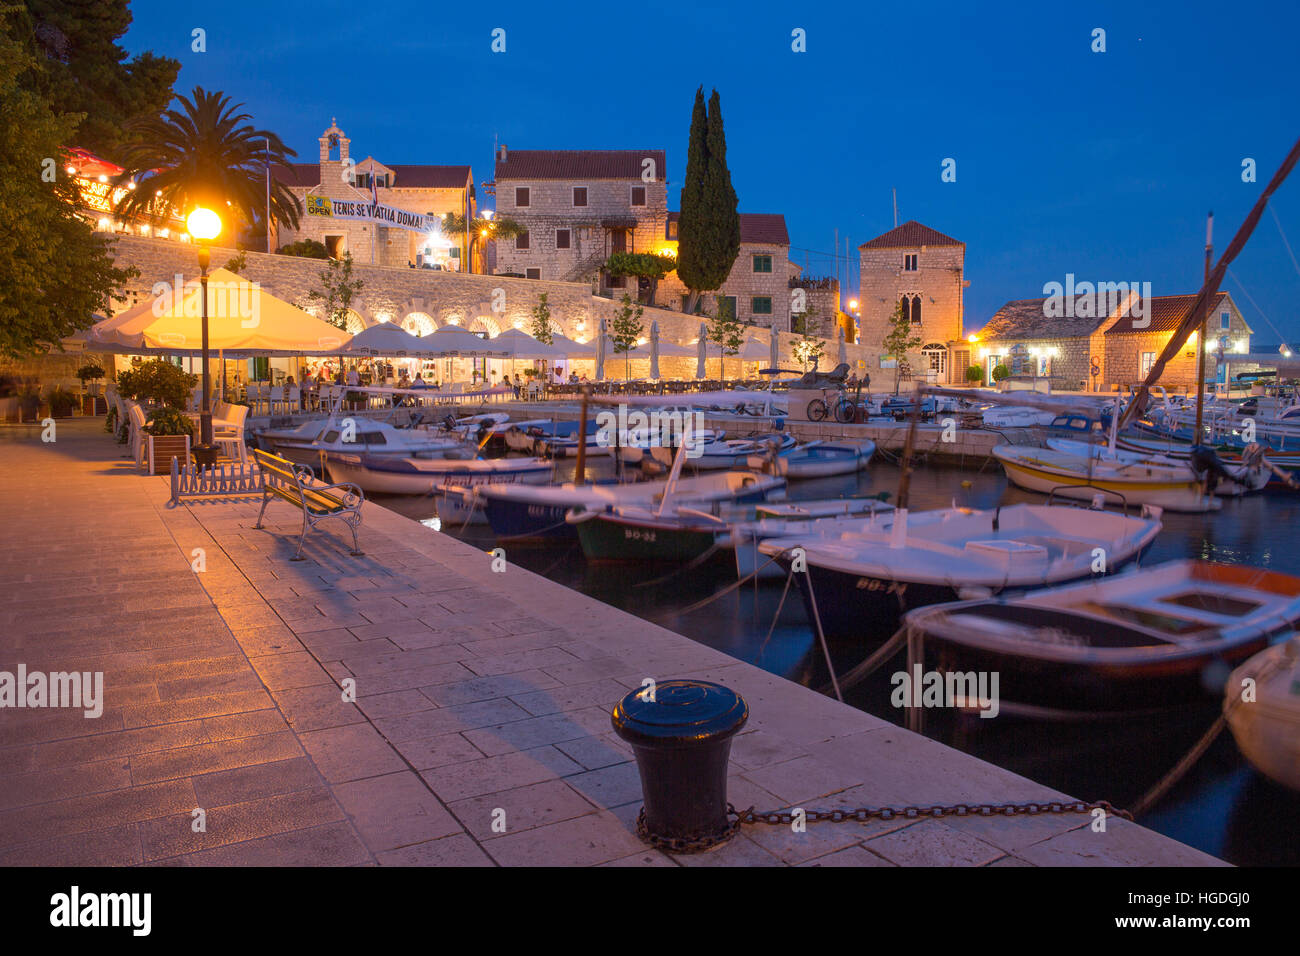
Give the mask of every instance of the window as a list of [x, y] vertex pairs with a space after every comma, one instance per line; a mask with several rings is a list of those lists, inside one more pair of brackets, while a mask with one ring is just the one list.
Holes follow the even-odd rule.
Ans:
[[1148, 376], [1155, 362], [1156, 354], [1154, 351], [1140, 352], [1140, 375], [1144, 378]]
[[625, 287], [626, 283], [626, 276], [622, 275], [615, 276], [611, 275], [607, 277], [607, 287], [620, 289]]
[[574, 187], [572, 192], [573, 194], [573, 206], [578, 207], [583, 207], [587, 206], [587, 187]]
[[678, 239], [678, 223], [675, 219], [668, 222], [667, 229], [667, 238], [673, 240]]
[[917, 271], [918, 265], [917, 266], [918, 254], [905, 254], [903, 268], [904, 271]]
[[516, 250], [526, 250], [530, 249], [530, 236], [528, 232], [524, 232], [516, 235]]
[[737, 317], [737, 298], [734, 296], [717, 296], [716, 299], [718, 314], [726, 313], [729, 317], [733, 319]]
[[755, 273], [772, 273], [772, 255], [754, 255], [752, 258], [752, 271]]
[[631, 190], [631, 206], [638, 207], [642, 207], [646, 205], [646, 188], [643, 186], [634, 186]]
[[567, 249], [571, 248], [571, 231], [568, 229], [556, 229], [555, 246], [556, 249]]
[[768, 296], [757, 296], [752, 298], [751, 303], [751, 313], [757, 315], [772, 315], [772, 299]]
[[902, 295], [901, 300], [903, 315], [908, 317], [912, 324], [921, 324], [921, 299], [920, 295]]
[[1221, 330], [1228, 330], [1230, 327], [1231, 316], [1229, 311], [1222, 311], [1220, 315], [1220, 326]]
[[530, 189], [527, 187], [517, 187], [515, 191], [515, 204], [517, 208], [524, 208], [530, 206]]
[[527, 279], [540, 279], [540, 268], [527, 268], [525, 275]]
[[627, 252], [627, 231], [622, 229], [615, 229], [610, 231], [610, 248], [612, 253]]

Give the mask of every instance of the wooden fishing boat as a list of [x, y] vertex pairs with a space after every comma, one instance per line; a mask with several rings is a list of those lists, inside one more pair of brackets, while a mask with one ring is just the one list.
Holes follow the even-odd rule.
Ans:
[[1104, 493], [1108, 503], [1153, 505], [1174, 511], [1205, 512], [1221, 508], [1221, 501], [1212, 494], [1206, 493], [1202, 482], [1198, 480], [1182, 465], [1166, 465], [1149, 462], [1108, 461], [1055, 450], [1012, 445], [1000, 445], [992, 449], [992, 454], [1003, 466], [1011, 482], [1023, 489], [1080, 500], [1091, 500], [1099, 493]]
[[1140, 557], [1161, 529], [1160, 520], [1066, 505], [1053, 506], [1020, 504], [988, 511], [954, 508], [910, 514], [902, 510], [878, 516], [872, 527], [845, 530], [836, 519], [819, 519], [803, 532], [760, 542], [759, 553], [776, 559], [789, 572], [798, 550], [808, 572], [793, 575], [802, 592], [810, 621], [818, 617], [827, 636], [850, 639], [885, 639], [895, 630], [902, 612], [926, 605], [1046, 587], [1113, 572]]
[[1206, 700], [1206, 680], [1217, 668], [1242, 662], [1282, 634], [1289, 634], [1300, 619], [1300, 578], [1248, 567], [1184, 559], [1099, 580], [1048, 589], [1012, 599], [968, 601], [909, 612], [904, 621], [938, 671], [998, 673], [1001, 700], [1043, 710], [1096, 714], [1162, 707]]
[[754, 574], [761, 580], [784, 578], [786, 573], [777, 562], [759, 552], [761, 542], [774, 538], [818, 533], [830, 523], [825, 519], [836, 519], [835, 529], [840, 533], [869, 527], [875, 516], [893, 511], [893, 507], [878, 498], [856, 498], [773, 503], [755, 506], [755, 517], [751, 520], [733, 521], [729, 526], [727, 544], [734, 552], [738, 580]]
[[[694, 560], [711, 551], [717, 551], [720, 558], [730, 557], [718, 541], [728, 533], [729, 523], [721, 514], [716, 501], [706, 504], [685, 499], [680, 480], [655, 504], [647, 503], [606, 504], [603, 508], [576, 507], [568, 512], [566, 519], [575, 528], [585, 556], [590, 561], [630, 561], [669, 562]], [[742, 487], [751, 501], [785, 493], [786, 479], [775, 476], [743, 473], [746, 477]]]
[[[1106, 445], [1092, 444], [1072, 439], [1050, 438], [1046, 442], [1048, 448], [1082, 457], [1090, 455], [1098, 460], [1128, 464], [1152, 463], [1156, 465], [1185, 468], [1192, 480], [1204, 480], [1195, 470], [1193, 457], [1190, 447], [1187, 455], [1180, 457], [1118, 447], [1112, 450]], [[1262, 490], [1269, 481], [1272, 473], [1257, 459], [1249, 464], [1241, 462], [1231, 463], [1220, 461], [1221, 466], [1231, 478], [1218, 481], [1211, 492], [1219, 496], [1234, 497]], [[1213, 454], [1211, 450], [1205, 449], [1202, 454]]]
[[[1256, 769], [1279, 784], [1300, 792], [1300, 636], [1292, 636], [1289, 640], [1262, 651], [1249, 659], [1231, 674], [1225, 689], [1224, 711], [1228, 725], [1241, 752]], [[1253, 680], [1252, 699], [1243, 699], [1247, 679]]]
[[748, 467], [785, 477], [790, 480], [806, 480], [854, 473], [866, 467], [876, 448], [875, 442], [868, 440], [856, 441], [816, 441], [796, 446], [784, 451], [753, 454], [747, 457]]
[[[472, 488], [476, 504], [498, 537], [514, 540], [577, 537], [575, 526], [565, 521], [566, 515], [571, 509], [602, 510], [607, 506], [659, 504], [667, 487], [665, 480], [627, 483], [564, 484], [542, 486], [513, 483], [485, 483]], [[771, 491], [748, 471], [718, 472], [678, 479], [675, 494], [678, 500], [706, 505], [715, 501], [746, 503], [764, 501]]]

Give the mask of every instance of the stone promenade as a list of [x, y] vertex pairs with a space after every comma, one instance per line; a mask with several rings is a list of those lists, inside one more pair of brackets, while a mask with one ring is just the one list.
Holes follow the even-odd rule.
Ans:
[[732, 843], [708, 853], [675, 858], [647, 848], [633, 834], [641, 787], [629, 750], [610, 730], [610, 706], [643, 680], [690, 676], [722, 682], [747, 698], [752, 718], [732, 750], [730, 800], [740, 808], [821, 807], [1047, 800], [1064, 796], [513, 567], [492, 574], [488, 555], [373, 504], [365, 506], [361, 558], [352, 558], [330, 522], [308, 537], [304, 562], [290, 563], [301, 521], [290, 505], [272, 502], [265, 530], [254, 530], [259, 502], [249, 499], [169, 507], [167, 479], [140, 476], [94, 420], [68, 420], [50, 445], [22, 428], [0, 432], [0, 670], [103, 672], [104, 710], [96, 719], [70, 709], [0, 709], [0, 863], [7, 865], [845, 865], [1206, 865], [1220, 861], [1114, 817], [1104, 833], [1092, 832], [1087, 815], [813, 824], [800, 834], [787, 827], [749, 826]]

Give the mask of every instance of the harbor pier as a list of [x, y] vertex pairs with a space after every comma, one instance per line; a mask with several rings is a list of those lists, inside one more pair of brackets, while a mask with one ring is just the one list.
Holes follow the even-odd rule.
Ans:
[[102, 715], [92, 718], [75, 709], [0, 709], [0, 861], [9, 865], [763, 865], [907, 866], [1222, 865], [1220, 860], [1112, 815], [1101, 830], [1087, 813], [810, 823], [801, 833], [788, 826], [748, 824], [728, 843], [699, 855], [671, 855], [644, 845], [635, 834], [641, 784], [630, 751], [611, 729], [610, 708], [645, 679], [697, 678], [721, 683], [745, 697], [752, 715], [730, 751], [729, 801], [741, 810], [1070, 801], [1070, 797], [598, 602], [511, 564], [509, 544], [497, 571], [493, 556], [370, 502], [363, 506], [359, 558], [328, 524], [307, 537], [303, 562], [290, 561], [301, 526], [300, 513], [274, 500], [258, 530], [259, 497], [170, 506], [167, 478], [141, 476], [96, 419], [59, 422], [56, 442], [8, 435], [0, 462], [0, 511], [11, 545], [0, 554], [0, 670], [103, 673]]

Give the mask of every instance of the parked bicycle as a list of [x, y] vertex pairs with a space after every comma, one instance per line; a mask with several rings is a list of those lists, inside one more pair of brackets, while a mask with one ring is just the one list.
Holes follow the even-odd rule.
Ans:
[[837, 422], [843, 424], [853, 422], [856, 416], [856, 402], [848, 396], [842, 383], [833, 389], [823, 389], [823, 396], [809, 401], [806, 410], [808, 419], [812, 421], [823, 421], [831, 414]]

